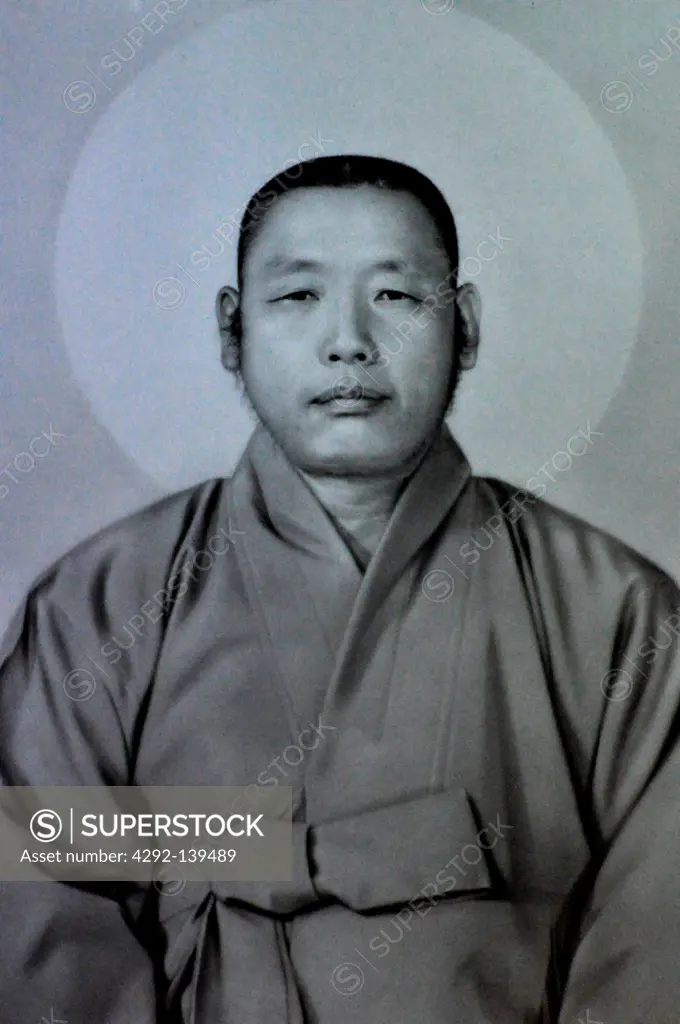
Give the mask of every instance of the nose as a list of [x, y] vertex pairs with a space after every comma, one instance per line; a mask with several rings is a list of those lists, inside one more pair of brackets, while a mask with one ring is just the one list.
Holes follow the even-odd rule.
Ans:
[[377, 360], [379, 349], [372, 336], [370, 312], [365, 309], [360, 299], [353, 298], [338, 305], [332, 315], [332, 320], [322, 342], [320, 353], [321, 361], [325, 364], [343, 363], [349, 365], [356, 363], [368, 366]]

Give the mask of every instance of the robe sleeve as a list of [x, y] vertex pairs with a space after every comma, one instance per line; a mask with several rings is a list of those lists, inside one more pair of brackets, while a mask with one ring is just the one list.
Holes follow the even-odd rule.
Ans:
[[[114, 667], [101, 653], [102, 646], [165, 584], [168, 568], [157, 544], [143, 549], [153, 524], [139, 521], [136, 528], [120, 526], [60, 562], [36, 585], [11, 625], [0, 654], [0, 785], [128, 785], [133, 769], [132, 740], [161, 643], [162, 621], [144, 620], [145, 630]], [[71, 1024], [151, 1024], [157, 1020], [154, 957], [141, 940], [143, 892], [132, 884], [97, 883], [86, 886], [54, 881], [0, 882], [0, 1004], [2, 1021], [64, 1020]]]
[[578, 942], [569, 967], [559, 1017], [560, 1024], [650, 1022], [660, 1024], [677, 1019], [680, 1002], [680, 970], [677, 965], [680, 940], [680, 601], [677, 586], [659, 571], [629, 585], [612, 645], [611, 669], [605, 678], [587, 682], [602, 691], [600, 723], [590, 768], [590, 789], [599, 839], [587, 905], [579, 923]]

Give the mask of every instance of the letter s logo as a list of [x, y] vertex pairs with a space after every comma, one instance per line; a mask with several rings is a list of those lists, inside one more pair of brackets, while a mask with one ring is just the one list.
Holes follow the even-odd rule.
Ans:
[[53, 842], [61, 834], [62, 828], [62, 824], [60, 816], [55, 811], [48, 809], [44, 809], [35, 812], [30, 821], [29, 827], [31, 833], [35, 839], [41, 842]]

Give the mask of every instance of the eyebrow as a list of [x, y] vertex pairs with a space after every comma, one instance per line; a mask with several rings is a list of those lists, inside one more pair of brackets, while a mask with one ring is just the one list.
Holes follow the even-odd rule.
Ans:
[[308, 271], [317, 271], [323, 269], [323, 264], [315, 260], [295, 258], [280, 256], [274, 256], [265, 262], [262, 269], [272, 276], [278, 273], [294, 273]]
[[[274, 276], [278, 274], [291, 274], [303, 272], [318, 272], [326, 268], [322, 262], [314, 260], [281, 256], [277, 255], [266, 261], [263, 266], [263, 270], [270, 276]], [[426, 270], [418, 270], [416, 266], [403, 260], [394, 258], [388, 258], [378, 261], [370, 266], [370, 270], [382, 272], [427, 274]]]

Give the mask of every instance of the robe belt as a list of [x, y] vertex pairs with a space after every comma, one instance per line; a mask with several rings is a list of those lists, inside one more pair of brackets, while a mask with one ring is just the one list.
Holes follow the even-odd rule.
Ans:
[[[491, 888], [486, 858], [466, 790], [454, 789], [427, 795], [319, 825], [293, 821], [293, 880], [266, 882], [217, 881], [188, 883], [180, 892], [159, 896], [159, 918], [168, 931], [169, 947], [165, 968], [171, 982], [178, 980], [193, 959], [193, 969], [200, 972], [201, 948], [205, 943], [208, 916], [215, 927], [216, 903], [240, 915], [247, 910], [277, 920], [337, 902], [359, 913], [408, 903], [416, 898], [426, 885], [427, 899]], [[447, 894], [436, 881], [437, 873], [452, 876], [450, 861], [470, 845], [479, 851], [477, 864], [465, 860], [464, 875], [452, 873], [456, 881]], [[294, 973], [284, 951], [281, 969], [289, 976]], [[221, 966], [227, 977], [232, 973], [227, 961]], [[229, 956], [222, 937], [223, 959]]]
[[491, 882], [466, 790], [456, 789], [413, 799], [316, 826], [294, 821], [292, 826], [293, 860], [292, 881], [221, 881], [189, 883], [180, 893], [162, 897], [161, 920], [166, 920], [183, 910], [194, 909], [210, 892], [223, 902], [244, 904], [273, 916], [292, 915], [332, 901], [338, 901], [355, 911], [362, 912], [404, 903], [414, 898], [426, 883], [431, 882], [465, 846], [474, 845], [481, 851], [477, 864], [465, 861], [465, 875], [457, 875], [456, 892], [490, 888]]

